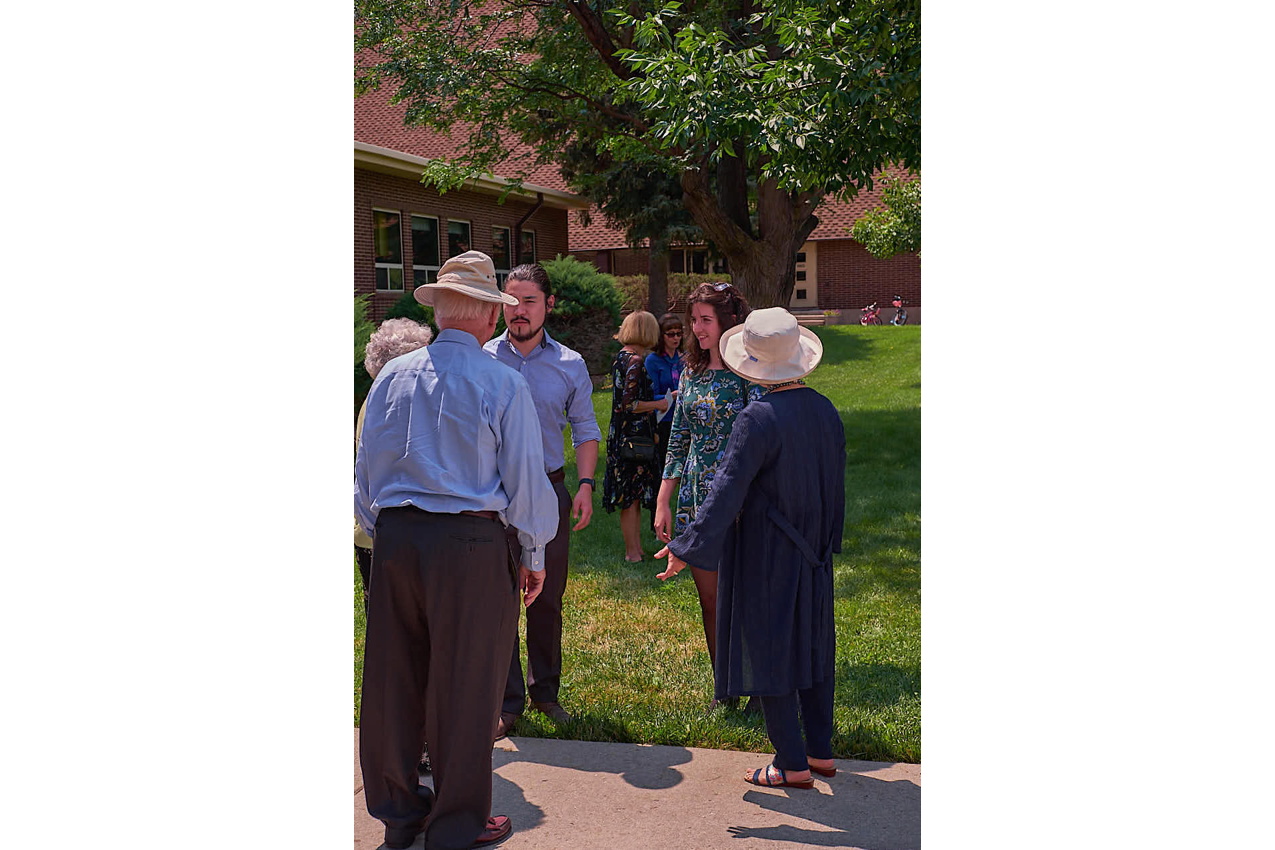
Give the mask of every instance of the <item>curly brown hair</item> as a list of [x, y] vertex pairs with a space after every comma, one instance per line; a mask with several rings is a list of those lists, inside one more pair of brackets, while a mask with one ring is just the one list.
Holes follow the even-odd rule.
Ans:
[[[752, 310], [743, 295], [730, 282], [701, 283], [691, 294], [687, 302], [685, 324], [687, 328], [692, 327], [691, 309], [696, 303], [709, 305], [713, 309], [723, 333], [743, 321]], [[687, 370], [697, 374], [705, 370], [710, 362], [710, 352], [702, 348], [694, 334], [685, 334], [684, 339], [684, 362]]]

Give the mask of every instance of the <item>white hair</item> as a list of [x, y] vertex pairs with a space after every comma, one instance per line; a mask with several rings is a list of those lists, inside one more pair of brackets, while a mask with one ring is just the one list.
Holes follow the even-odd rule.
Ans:
[[429, 327], [407, 318], [392, 318], [384, 321], [371, 336], [365, 347], [364, 368], [371, 377], [375, 379], [386, 363], [397, 357], [428, 345], [432, 338], [433, 332]]
[[471, 297], [455, 290], [437, 289], [433, 295], [433, 305], [436, 323], [457, 321], [461, 322], [487, 318], [491, 308], [500, 309], [500, 304]]

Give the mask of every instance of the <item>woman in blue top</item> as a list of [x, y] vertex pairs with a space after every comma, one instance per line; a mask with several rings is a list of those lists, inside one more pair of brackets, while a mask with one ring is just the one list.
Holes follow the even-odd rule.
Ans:
[[683, 323], [680, 315], [670, 312], [663, 315], [660, 320], [660, 340], [656, 347], [645, 359], [645, 367], [652, 383], [655, 401], [668, 397], [668, 409], [659, 416], [656, 428], [657, 448], [656, 469], [663, 471], [673, 414], [673, 406], [676, 400], [678, 383], [682, 369], [682, 359], [679, 351], [683, 337]]

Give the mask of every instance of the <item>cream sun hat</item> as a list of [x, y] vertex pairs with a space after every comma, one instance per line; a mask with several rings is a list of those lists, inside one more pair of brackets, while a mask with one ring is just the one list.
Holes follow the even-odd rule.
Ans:
[[734, 326], [722, 334], [719, 344], [724, 364], [734, 372], [747, 379], [760, 384], [772, 384], [795, 380], [804, 377], [814, 370], [823, 356], [823, 345], [814, 333], [799, 325], [795, 317], [783, 307], [753, 309], [742, 324]]
[[469, 251], [446, 260], [438, 272], [437, 282], [418, 286], [414, 291], [414, 297], [420, 304], [433, 305], [434, 289], [450, 289], [479, 300], [514, 305], [519, 302], [516, 297], [501, 292], [498, 287], [493, 261], [487, 255], [477, 251]]

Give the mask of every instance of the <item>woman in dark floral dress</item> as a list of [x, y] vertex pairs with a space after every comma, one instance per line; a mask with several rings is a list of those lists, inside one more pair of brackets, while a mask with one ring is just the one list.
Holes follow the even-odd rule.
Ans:
[[644, 364], [644, 356], [659, 342], [659, 324], [651, 312], [637, 311], [625, 318], [615, 338], [624, 345], [612, 365], [613, 401], [607, 440], [603, 506], [608, 513], [620, 509], [620, 523], [625, 543], [625, 560], [633, 563], [644, 558], [640, 537], [640, 515], [643, 508], [653, 510], [661, 475], [653, 458], [649, 464], [620, 457], [620, 445], [626, 437], [640, 436], [653, 440], [655, 435], [655, 411], [667, 411], [668, 399], [653, 401], [653, 389]]

